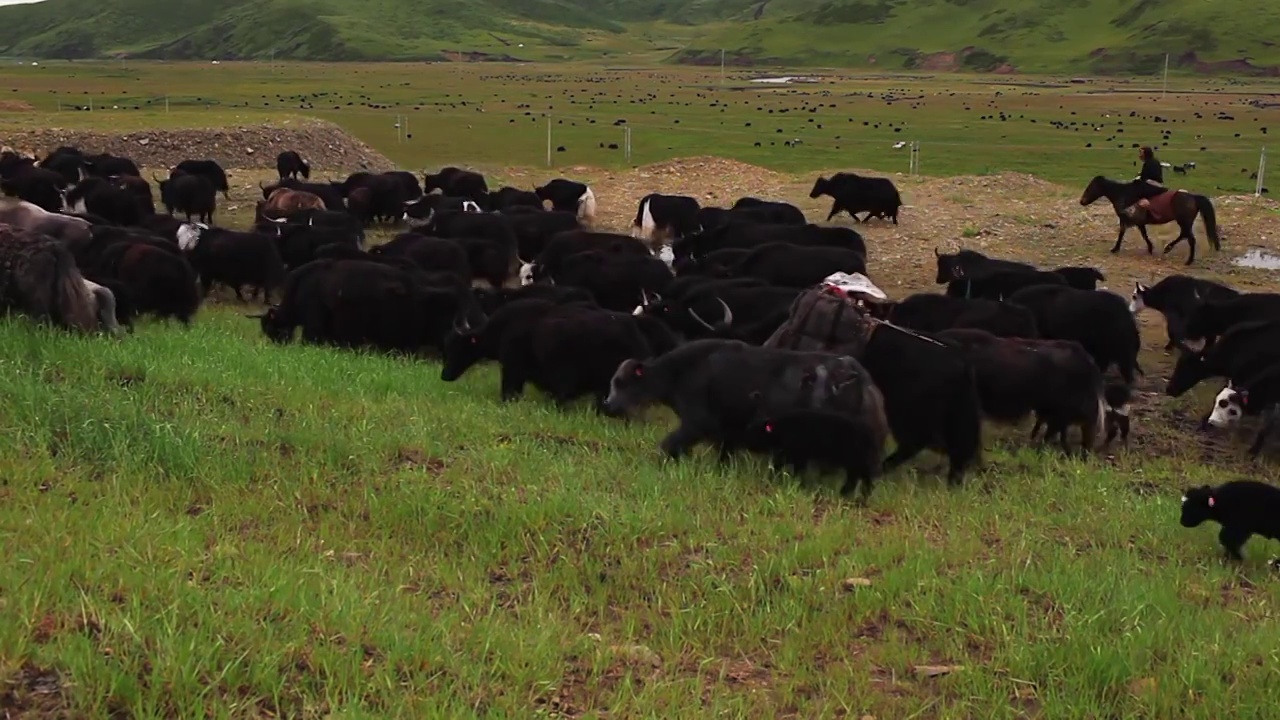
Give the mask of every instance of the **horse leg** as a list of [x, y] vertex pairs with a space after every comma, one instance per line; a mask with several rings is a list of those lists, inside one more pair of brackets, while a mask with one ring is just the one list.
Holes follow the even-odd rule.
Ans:
[[1154, 246], [1149, 236], [1145, 225], [1137, 225], [1138, 229], [1147, 246], [1149, 255], [1154, 253]]
[[1181, 231], [1180, 235], [1185, 235], [1189, 246], [1189, 256], [1185, 263], [1186, 267], [1194, 263], [1196, 251], [1196, 239], [1194, 233], [1193, 221], [1184, 225], [1180, 225]]
[[1127, 230], [1125, 223], [1121, 219], [1117, 239], [1111, 251], [1114, 254], [1119, 252], [1121, 247], [1122, 242]]

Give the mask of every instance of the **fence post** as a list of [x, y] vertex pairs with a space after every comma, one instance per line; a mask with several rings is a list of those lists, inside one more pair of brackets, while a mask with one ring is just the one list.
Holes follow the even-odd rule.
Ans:
[[629, 163], [631, 160], [631, 126], [624, 126], [624, 160]]
[[170, 111], [169, 101], [169, 97], [167, 94], [165, 97], [165, 110], [167, 115]]
[[1255, 196], [1261, 196], [1264, 188], [1264, 178], [1266, 166], [1266, 149], [1264, 145], [1261, 151], [1258, 171], [1257, 174], [1257, 181], [1255, 189]]
[[552, 167], [552, 117], [549, 113], [547, 116], [547, 135], [546, 158], [547, 167]]

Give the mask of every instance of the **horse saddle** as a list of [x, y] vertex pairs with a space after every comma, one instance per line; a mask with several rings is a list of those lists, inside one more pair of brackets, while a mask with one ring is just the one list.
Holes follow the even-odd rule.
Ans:
[[1132, 219], [1147, 224], [1161, 224], [1172, 222], [1175, 218], [1173, 207], [1173, 201], [1180, 190], [1169, 190], [1152, 197], [1143, 199], [1128, 208], [1127, 211]]

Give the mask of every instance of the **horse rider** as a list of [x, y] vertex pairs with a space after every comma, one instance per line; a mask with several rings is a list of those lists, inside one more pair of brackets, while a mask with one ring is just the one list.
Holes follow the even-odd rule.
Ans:
[[1163, 187], [1163, 167], [1160, 162], [1156, 159], [1153, 149], [1144, 145], [1139, 151], [1139, 157], [1142, 162], [1141, 172], [1137, 179], [1159, 187]]
[[[1144, 182], [1161, 189], [1165, 189], [1163, 182], [1163, 167], [1156, 157], [1152, 147], [1144, 146], [1139, 149], [1139, 157], [1142, 163], [1140, 174], [1135, 181]], [[1144, 198], [1130, 206], [1127, 210], [1131, 215], [1137, 208], [1148, 208], [1148, 200]]]

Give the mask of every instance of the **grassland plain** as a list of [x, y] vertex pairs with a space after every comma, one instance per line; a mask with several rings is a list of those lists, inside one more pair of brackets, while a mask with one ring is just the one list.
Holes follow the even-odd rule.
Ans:
[[[1186, 485], [1274, 475], [1275, 463], [1245, 464], [1240, 442], [1190, 432], [1212, 387], [1175, 401], [1158, 396], [1172, 359], [1161, 353], [1163, 323], [1143, 315], [1144, 369], [1131, 447], [1081, 461], [1024, 446], [1021, 430], [991, 430], [986, 465], [960, 492], [943, 488], [934, 456], [880, 483], [868, 508], [846, 506], [830, 491], [772, 479], [762, 461], [742, 457], [724, 468], [704, 453], [678, 465], [661, 461], [655, 446], [672, 419], [662, 411], [628, 423], [599, 420], [585, 408], [559, 413], [536, 394], [504, 406], [491, 368], [443, 385], [434, 361], [269, 345], [235, 303], [214, 302], [187, 328], [148, 322], [122, 342], [70, 337], [7, 319], [0, 334], [0, 709], [21, 717], [689, 717], [694, 716], [908, 718], [1270, 717], [1277, 702], [1277, 578], [1265, 565], [1275, 546], [1255, 539], [1242, 568], [1221, 563], [1213, 530], [1177, 527], [1178, 493]], [[1117, 291], [1180, 269], [1180, 257], [1149, 258], [1132, 244], [1112, 257], [1113, 219], [1104, 208], [1079, 209], [1078, 190], [1015, 172], [948, 178], [896, 177], [910, 206], [902, 226], [865, 225], [873, 277], [895, 297], [930, 287], [933, 246], [952, 243], [1047, 265], [1097, 264]], [[826, 205], [806, 198], [814, 167], [770, 169], [717, 158], [674, 159], [637, 168], [576, 166], [551, 170], [493, 159], [493, 179], [525, 186], [560, 172], [592, 182], [606, 227], [624, 229], [641, 193], [658, 189], [723, 202], [745, 193], [788, 199], [819, 218]], [[1248, 244], [1280, 252], [1280, 208], [1270, 200], [1216, 195], [1226, 249], [1203, 252], [1194, 273], [1253, 290], [1280, 288], [1271, 274], [1230, 264]], [[243, 227], [262, 171], [239, 172], [222, 222]]]
[[[713, 154], [775, 169], [794, 171], [846, 166], [905, 173], [910, 152], [898, 142], [920, 142], [920, 171], [932, 175], [982, 174], [1007, 169], [1080, 186], [1093, 175], [1136, 176], [1136, 144], [1158, 145], [1165, 161], [1198, 164], [1188, 176], [1170, 176], [1183, 187], [1210, 194], [1253, 191], [1260, 151], [1280, 128], [1280, 83], [1171, 80], [1168, 96], [1147, 82], [1100, 80], [1080, 85], [1050, 78], [860, 75], [831, 71], [814, 84], [782, 85], [749, 82], [758, 75], [730, 71], [722, 88], [718, 72], [684, 68], [431, 64], [78, 63], [3, 68], [0, 77], [5, 125], [14, 128], [84, 127], [128, 131], [155, 128], [218, 127], [307, 115], [333, 121], [404, 167], [423, 168], [458, 162], [488, 168], [546, 166], [550, 124], [552, 166], [630, 167], [678, 157]], [[631, 127], [631, 159], [624, 157], [624, 127]]]

